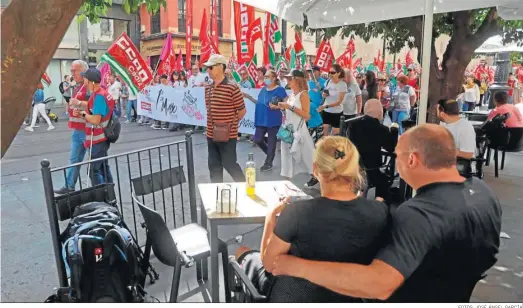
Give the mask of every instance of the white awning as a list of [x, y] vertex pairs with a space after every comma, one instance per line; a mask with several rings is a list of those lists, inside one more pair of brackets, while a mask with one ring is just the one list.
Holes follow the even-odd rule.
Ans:
[[[302, 25], [304, 20], [303, 14], [307, 15], [309, 28], [324, 28], [372, 22], [423, 15], [425, 11], [424, 0], [350, 0], [234, 0], [269, 12], [295, 24]], [[523, 0], [434, 0], [434, 13], [441, 13], [497, 6], [499, 7], [499, 13], [502, 18], [513, 19], [523, 19]]]
[[509, 45], [503, 45], [502, 41], [502, 37], [498, 35], [499, 36], [494, 36], [486, 40], [479, 48], [475, 50], [475, 53], [489, 53], [512, 52], [523, 52], [523, 46], [518, 46], [517, 43], [507, 44]]

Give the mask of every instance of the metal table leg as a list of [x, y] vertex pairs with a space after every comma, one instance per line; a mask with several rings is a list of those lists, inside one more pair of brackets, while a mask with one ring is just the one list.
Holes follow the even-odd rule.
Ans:
[[[197, 277], [198, 280], [202, 280], [207, 281], [208, 279], [208, 262], [207, 258], [205, 258], [200, 261], [196, 263]], [[204, 209], [200, 210], [201, 225], [204, 229], [208, 230], [207, 225], [207, 220], [208, 222], [207, 216]]]
[[217, 226], [211, 220], [210, 227], [210, 235], [209, 233], [210, 240], [210, 244], [211, 254], [210, 258], [211, 278], [210, 290], [211, 295], [211, 299], [213, 303], [219, 303], [219, 270], [218, 255], [219, 251], [218, 244], [219, 241], [218, 236], [218, 231]]

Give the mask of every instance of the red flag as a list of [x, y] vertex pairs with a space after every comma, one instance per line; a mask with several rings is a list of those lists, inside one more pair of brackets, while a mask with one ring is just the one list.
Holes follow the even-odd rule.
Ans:
[[347, 44], [346, 51], [347, 51], [352, 54], [356, 53], [355, 52], [355, 48], [354, 35], [351, 35], [350, 39]]
[[284, 56], [288, 63], [289, 61], [290, 63], [291, 57], [291, 51], [293, 47], [291, 44], [290, 46], [288, 46], [285, 52]]
[[271, 13], [267, 12], [266, 13], [266, 22], [264, 32], [265, 36], [264, 40], [263, 53], [263, 65], [266, 66], [271, 64], [269, 58], [269, 45], [270, 45], [274, 47], [273, 35], [272, 37], [270, 33], [271, 21]]
[[217, 4], [218, 0], [212, 0], [212, 12], [211, 19], [212, 17], [211, 24], [211, 33], [212, 41], [215, 46], [219, 46], [218, 29]]
[[176, 68], [176, 61], [174, 53], [171, 49], [169, 54], [166, 59], [160, 61], [160, 63], [158, 67], [158, 75], [164, 75], [170, 76], [170, 75]]
[[202, 19], [199, 36], [201, 46], [200, 55], [200, 59], [199, 63], [202, 65], [210, 58], [211, 54], [219, 54], [217, 47], [213, 44], [209, 36], [208, 29], [208, 25], [206, 11], [204, 8]]
[[247, 33], [247, 42], [249, 49], [249, 60], [251, 60], [254, 54], [254, 45], [256, 40], [261, 39], [262, 39], [262, 29], [261, 18], [258, 18], [255, 20], [249, 25]]
[[320, 45], [318, 49], [318, 52], [315, 60], [314, 65], [319, 66], [322, 71], [327, 72], [330, 70], [334, 57], [333, 51], [329, 41], [327, 40], [323, 40]]
[[183, 57], [181, 48], [180, 47], [178, 56], [176, 60], [175, 70], [179, 72], [183, 70]]
[[249, 55], [249, 47], [247, 43], [247, 36], [248, 28], [251, 22], [255, 20], [254, 7], [235, 1], [233, 1], [234, 9], [234, 21], [237, 51], [237, 58], [238, 64], [242, 64], [250, 60]]
[[409, 50], [406, 55], [406, 60], [405, 60], [407, 68], [413, 63], [413, 61], [410, 50]]
[[351, 52], [347, 49], [341, 56], [336, 59], [336, 63], [340, 65], [343, 68], [347, 68], [352, 69], [352, 59]]
[[192, 43], [193, 27], [192, 23], [193, 9], [193, 0], [187, 0], [186, 3], [186, 63], [186, 67], [188, 71], [191, 67], [192, 49]]
[[152, 71], [140, 54], [138, 50], [129, 37], [124, 32], [108, 49], [106, 53], [101, 57], [101, 61], [107, 62], [111, 67], [112, 71], [118, 73], [129, 87], [132, 93], [136, 94], [147, 86], [153, 79]]
[[43, 77], [42, 75], [41, 81], [48, 86], [50, 86], [51, 82], [50, 76], [46, 73], [48, 72], [44, 72]]

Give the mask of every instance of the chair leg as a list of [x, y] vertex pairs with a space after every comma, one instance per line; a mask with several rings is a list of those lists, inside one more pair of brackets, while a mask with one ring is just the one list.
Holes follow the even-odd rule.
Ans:
[[228, 251], [227, 246], [224, 242], [221, 248], [220, 249], [222, 260], [222, 264], [224, 281], [225, 299], [226, 303], [231, 303], [232, 301], [231, 297], [231, 293], [229, 277], [229, 272]]
[[499, 169], [503, 170], [504, 169], [505, 157], [505, 151], [502, 151], [502, 152], [501, 168]]
[[174, 269], [173, 278], [172, 282], [170, 298], [170, 302], [173, 303], [177, 302], [179, 287], [180, 278], [181, 274], [182, 267], [181, 262], [177, 262], [177, 263]]
[[494, 155], [495, 171], [495, 177], [497, 178], [499, 176], [498, 165], [498, 149], [494, 149]]
[[489, 166], [490, 162], [491, 150], [490, 148], [487, 148], [487, 155], [486, 159], [485, 166]]

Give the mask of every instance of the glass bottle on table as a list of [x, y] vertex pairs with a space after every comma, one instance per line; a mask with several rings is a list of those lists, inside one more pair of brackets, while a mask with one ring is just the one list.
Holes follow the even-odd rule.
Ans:
[[256, 169], [256, 165], [254, 159], [254, 154], [249, 152], [248, 156], [248, 160], [246, 164], [245, 172], [246, 176], [246, 192], [248, 196], [254, 196], [255, 194]]

